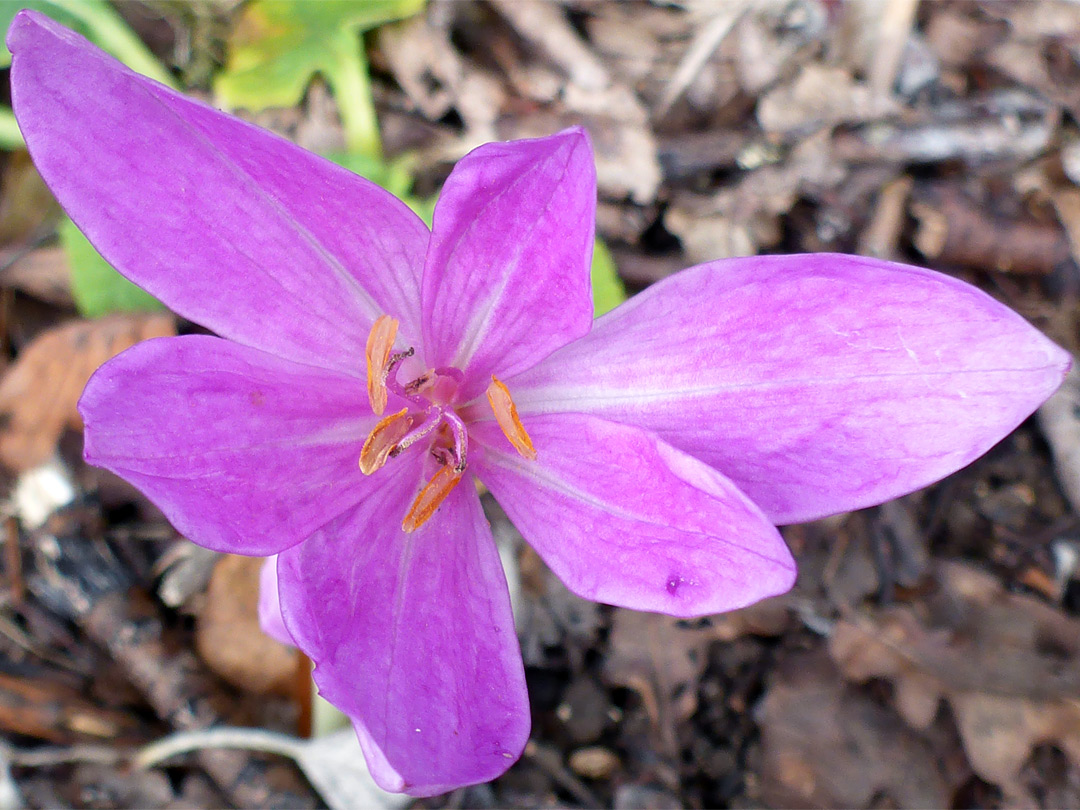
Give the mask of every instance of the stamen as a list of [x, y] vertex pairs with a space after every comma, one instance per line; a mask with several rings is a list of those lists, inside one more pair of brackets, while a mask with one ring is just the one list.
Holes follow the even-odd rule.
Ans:
[[382, 315], [375, 321], [369, 334], [366, 347], [367, 389], [370, 405], [375, 415], [381, 415], [385, 410], [387, 402], [386, 378], [391, 353], [397, 333], [399, 321], [387, 315]]
[[442, 466], [419, 493], [402, 523], [402, 529], [407, 533], [413, 532], [427, 521], [460, 481], [463, 474], [450, 466]]
[[360, 469], [365, 475], [369, 475], [381, 468], [387, 461], [393, 451], [402, 438], [407, 434], [412, 424], [412, 418], [408, 416], [408, 409], [406, 408], [382, 419], [374, 428], [365, 441], [361, 451], [359, 463]]
[[528, 434], [521, 423], [518, 414], [507, 387], [492, 374], [492, 382], [487, 389], [487, 396], [497, 421], [504, 434], [521, 456], [529, 460], [536, 460], [537, 453]]

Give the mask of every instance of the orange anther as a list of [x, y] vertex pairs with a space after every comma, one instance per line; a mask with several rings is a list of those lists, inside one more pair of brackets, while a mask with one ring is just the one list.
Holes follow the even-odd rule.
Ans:
[[406, 408], [379, 421], [365, 440], [360, 454], [359, 465], [362, 472], [366, 475], [370, 475], [385, 464], [393, 450], [410, 429], [413, 421], [408, 415], [408, 409]]
[[537, 453], [528, 434], [520, 421], [517, 411], [506, 386], [492, 374], [492, 382], [487, 389], [486, 394], [498, 424], [507, 438], [521, 456], [529, 460], [536, 460]]
[[461, 480], [463, 473], [456, 471], [452, 466], [442, 466], [417, 496], [402, 523], [402, 529], [407, 533], [411, 533], [428, 521], [436, 510]]
[[387, 315], [382, 315], [375, 321], [369, 334], [366, 346], [367, 390], [370, 404], [375, 415], [380, 415], [384, 412], [387, 402], [386, 371], [397, 333], [399, 321]]

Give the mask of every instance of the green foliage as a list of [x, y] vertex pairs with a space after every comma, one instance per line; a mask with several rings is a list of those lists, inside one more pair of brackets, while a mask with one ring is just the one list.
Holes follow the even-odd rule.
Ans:
[[286, 107], [298, 104], [315, 73], [323, 75], [331, 86], [343, 122], [348, 149], [375, 157], [382, 153], [372, 101], [365, 54], [358, 35], [379, 25], [412, 15], [422, 8], [423, 0], [254, 0], [244, 7], [229, 42], [226, 67], [213, 84], [219, 100], [227, 106], [259, 110], [268, 107]]
[[388, 161], [363, 153], [347, 152], [349, 153], [332, 153], [324, 155], [333, 162], [371, 181], [407, 203], [414, 182], [412, 172], [414, 162], [411, 156], [407, 155]]
[[163, 305], [149, 294], [119, 274], [96, 250], [71, 220], [65, 218], [59, 225], [59, 235], [71, 266], [71, 280], [72, 294], [79, 312], [86, 317], [99, 317], [110, 313], [124, 311], [154, 311], [164, 309]]
[[598, 317], [613, 309], [628, 299], [627, 293], [622, 281], [618, 275], [616, 266], [610, 252], [602, 240], [598, 237], [595, 243], [592, 262], [591, 274], [594, 305], [594, 317]]
[[326, 155], [328, 159], [373, 182], [394, 195], [407, 204], [430, 228], [432, 220], [435, 198], [427, 200], [414, 197], [411, 193], [414, 180], [412, 175], [413, 159], [411, 155], [406, 154], [391, 161], [387, 161], [360, 153], [334, 153]]

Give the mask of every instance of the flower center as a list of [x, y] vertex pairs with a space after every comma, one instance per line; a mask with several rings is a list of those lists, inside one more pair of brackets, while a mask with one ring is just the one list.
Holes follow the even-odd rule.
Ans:
[[[456, 409], [458, 392], [464, 377], [459, 369], [448, 367], [428, 369], [403, 386], [396, 376], [403, 362], [414, 355], [414, 348], [394, 353], [399, 321], [384, 314], [373, 325], [366, 344], [367, 392], [374, 415], [383, 416], [391, 392], [408, 403], [404, 408], [381, 419], [367, 437], [361, 450], [359, 465], [364, 475], [371, 475], [414, 444], [426, 441], [429, 454], [440, 467], [416, 497], [402, 523], [403, 530], [410, 533], [426, 522], [460, 481], [467, 467], [468, 430]], [[498, 424], [507, 438], [523, 457], [534, 461], [537, 453], [519, 418], [508, 388], [493, 375], [486, 394]]]

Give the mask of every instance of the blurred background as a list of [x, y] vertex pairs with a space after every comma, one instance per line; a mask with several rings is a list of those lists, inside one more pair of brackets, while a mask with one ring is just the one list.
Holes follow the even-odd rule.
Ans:
[[[367, 782], [359, 752], [312, 695], [307, 661], [259, 633], [255, 611], [259, 560], [220, 556], [186, 542], [132, 487], [83, 463], [76, 400], [94, 368], [140, 339], [194, 329], [113, 272], [60, 211], [28, 159], [5, 96], [0, 107], [0, 457], [0, 808], [37, 807], [756, 807], [1080, 807], [1080, 385], [1075, 380], [985, 458], [935, 486], [888, 505], [782, 530], [801, 565], [794, 591], [741, 612], [690, 622], [596, 606], [572, 596], [485, 497], [511, 582], [532, 703], [533, 736], [521, 761], [496, 782], [420, 801], [383, 795]], [[596, 151], [600, 198], [594, 282], [597, 312], [681, 268], [716, 258], [774, 252], [843, 251], [922, 264], [970, 281], [1019, 311], [1074, 354], [1080, 337], [1080, 4], [1071, 2], [628, 0], [171, 0], [107, 3], [102, 0], [0, 0], [3, 28], [20, 7], [35, 7], [84, 34], [135, 69], [320, 152], [402, 196], [426, 218], [454, 161], [482, 142], [547, 134], [577, 123], [589, 129]], [[202, 732], [220, 724], [261, 729], [257, 734]], [[173, 747], [152, 744], [177, 731]]]

